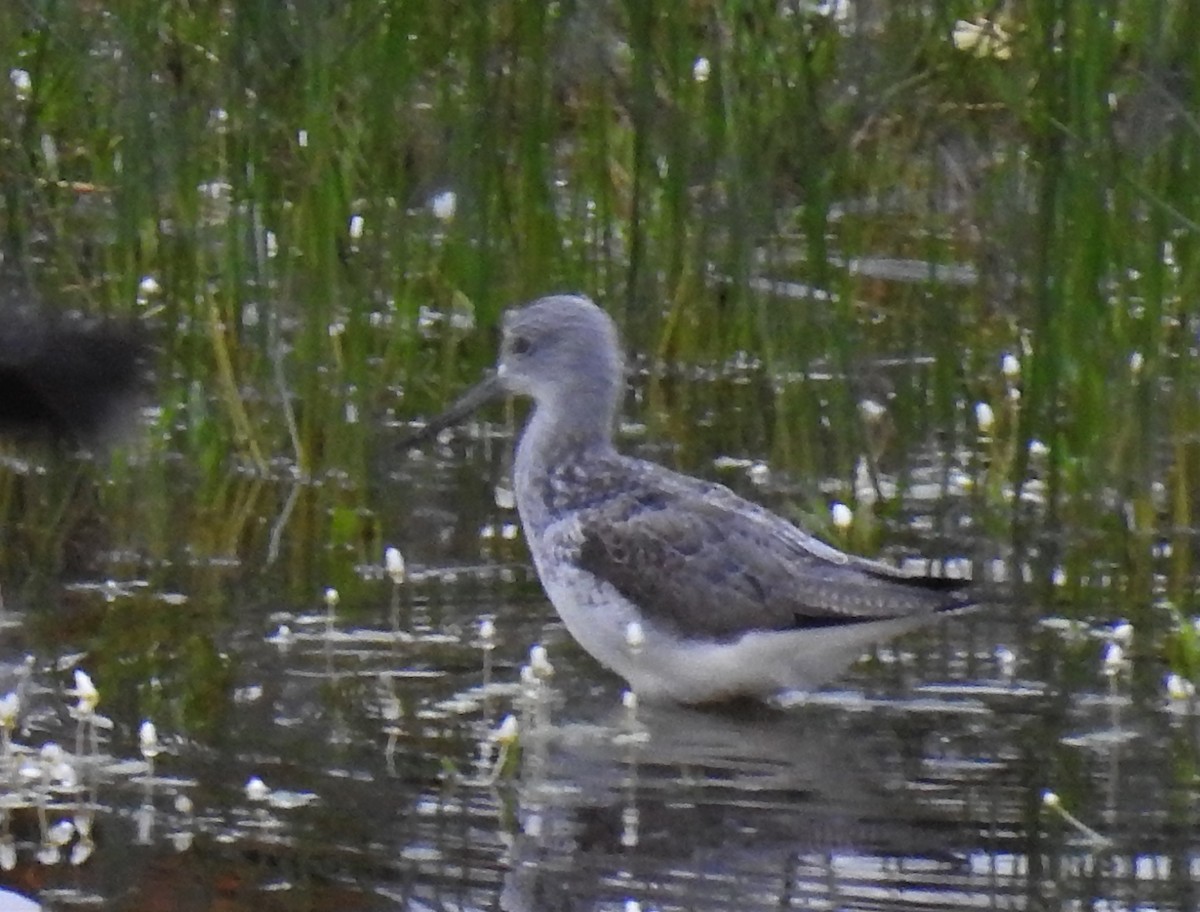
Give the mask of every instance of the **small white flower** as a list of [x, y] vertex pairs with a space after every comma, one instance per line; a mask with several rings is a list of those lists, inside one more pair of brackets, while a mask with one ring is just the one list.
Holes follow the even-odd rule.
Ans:
[[265, 232], [264, 239], [266, 256], [269, 258], [275, 258], [278, 253], [278, 239], [276, 233], [269, 230]]
[[52, 825], [46, 833], [46, 841], [56, 846], [62, 846], [67, 844], [71, 839], [76, 831], [73, 822], [69, 820], [61, 820]]
[[858, 404], [858, 409], [863, 418], [872, 422], [877, 421], [886, 415], [887, 411], [886, 406], [873, 399], [863, 399]]
[[1102, 663], [1103, 674], [1108, 677], [1114, 677], [1123, 671], [1125, 666], [1124, 650], [1118, 642], [1110, 642], [1106, 647]]
[[15, 728], [20, 710], [20, 702], [19, 698], [15, 692], [10, 692], [0, 699], [0, 728], [9, 729]]
[[496, 633], [494, 621], [490, 618], [484, 617], [479, 624], [479, 635], [480, 639], [486, 648], [491, 648], [494, 644]]
[[502, 485], [497, 485], [494, 490], [494, 501], [497, 507], [504, 510], [511, 510], [515, 508], [515, 496], [513, 491], [509, 488]]
[[457, 203], [457, 197], [455, 192], [451, 190], [446, 190], [435, 195], [430, 202], [431, 211], [436, 218], [442, 221], [449, 221], [455, 217]]
[[711, 65], [708, 58], [701, 56], [696, 59], [693, 66], [693, 77], [696, 82], [702, 83], [707, 81], [711, 73]]
[[324, 601], [327, 607], [331, 609], [335, 608], [339, 604], [340, 598], [338, 590], [333, 587], [327, 587], [324, 593]]
[[766, 463], [760, 462], [755, 462], [746, 472], [751, 483], [757, 486], [765, 485], [770, 479], [771, 469]]
[[139, 746], [144, 759], [151, 760], [159, 754], [160, 748], [156, 728], [153, 722], [149, 720], [144, 720], [139, 729]]
[[308, 135], [308, 131], [304, 129], [300, 129], [297, 133], [297, 139], [298, 145], [302, 148], [307, 148], [309, 139]]
[[840, 502], [836, 502], [831, 505], [831, 514], [833, 525], [838, 529], [843, 531], [849, 528], [853, 522], [853, 513], [850, 507]]
[[155, 277], [151, 275], [146, 275], [141, 278], [138, 288], [138, 294], [139, 298], [146, 298], [158, 294], [161, 290], [161, 286]]
[[381, 697], [380, 704], [380, 711], [384, 721], [391, 723], [398, 722], [402, 716], [403, 706], [400, 700], [395, 694], [388, 691]]
[[1140, 372], [1144, 365], [1144, 357], [1141, 352], [1135, 351], [1130, 355], [1129, 362], [1130, 372], [1136, 374]]
[[10, 71], [10, 81], [14, 88], [16, 96], [19, 101], [26, 101], [30, 96], [32, 92], [32, 80], [28, 71], [18, 68]]
[[406, 575], [405, 561], [399, 549], [392, 547], [388, 547], [385, 551], [385, 568], [394, 585], [399, 586], [405, 581]]
[[353, 240], [360, 240], [363, 234], [364, 220], [361, 215], [355, 214], [349, 219], [348, 230], [349, 237]]
[[1165, 677], [1164, 686], [1168, 697], [1173, 701], [1186, 701], [1192, 699], [1195, 695], [1195, 686], [1192, 681], [1176, 673], [1170, 673]]
[[1042, 792], [1042, 805], [1057, 815], [1095, 846], [1108, 846], [1112, 844], [1110, 839], [1085, 824], [1063, 807], [1059, 796], [1054, 792], [1048, 789]]
[[270, 790], [260, 777], [252, 776], [248, 781], [244, 789], [245, 796], [251, 801], [258, 802], [264, 801], [270, 796]]
[[621, 699], [623, 707], [631, 713], [636, 711], [638, 707], [638, 699], [635, 692], [627, 689], [622, 692]]
[[645, 636], [643, 626], [637, 621], [631, 621], [626, 625], [625, 632], [625, 638], [627, 646], [632, 650], [636, 651], [642, 647], [645, 643]]
[[529, 657], [529, 666], [534, 676], [540, 680], [546, 680], [554, 675], [554, 668], [548, 657], [547, 651], [543, 645], [538, 644], [531, 647]]
[[79, 713], [86, 715], [93, 713], [98, 704], [100, 696], [89, 675], [81, 669], [75, 669], [74, 674], [75, 687], [73, 693], [78, 699], [76, 708]]
[[502, 745], [508, 745], [514, 743], [518, 739], [519, 733], [519, 726], [516, 717], [511, 714], [507, 714], [492, 735], [492, 740]]
[[1020, 376], [1021, 370], [1021, 364], [1019, 358], [1014, 354], [1010, 353], [1006, 353], [1002, 356], [1001, 363], [1001, 369], [1004, 376], [1010, 380], [1014, 380]]
[[1016, 664], [1017, 659], [1015, 653], [1007, 647], [1001, 645], [996, 647], [994, 654], [999, 668], [1000, 674], [1006, 678], [1011, 678], [1015, 672]]
[[994, 425], [995, 420], [993, 411], [989, 404], [985, 402], [978, 402], [975, 406], [975, 417], [978, 430], [983, 434], [989, 434]]
[[1036, 458], [1043, 458], [1049, 455], [1050, 449], [1048, 445], [1041, 441], [1036, 439], [1031, 439], [1028, 444], [1028, 451], [1031, 457]]

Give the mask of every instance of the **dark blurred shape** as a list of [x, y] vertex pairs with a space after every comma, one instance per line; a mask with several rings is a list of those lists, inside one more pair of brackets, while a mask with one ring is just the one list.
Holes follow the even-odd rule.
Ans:
[[0, 435], [11, 438], [46, 440], [59, 443], [88, 445], [108, 442], [133, 425], [145, 389], [149, 346], [146, 332], [131, 321], [95, 321], [18, 312], [0, 320]]

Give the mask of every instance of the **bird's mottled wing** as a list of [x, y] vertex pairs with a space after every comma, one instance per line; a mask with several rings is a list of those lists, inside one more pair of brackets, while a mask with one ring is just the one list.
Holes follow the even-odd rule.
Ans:
[[889, 567], [846, 556], [723, 488], [712, 486], [705, 497], [685, 486], [665, 485], [652, 490], [630, 489], [575, 513], [569, 527], [548, 532], [563, 535], [562, 546], [570, 546], [580, 568], [606, 581], [639, 606], [650, 622], [693, 636], [730, 640], [750, 630], [781, 630], [838, 625], [918, 614], [965, 606], [969, 601], [956, 592], [961, 582], [902, 576]]

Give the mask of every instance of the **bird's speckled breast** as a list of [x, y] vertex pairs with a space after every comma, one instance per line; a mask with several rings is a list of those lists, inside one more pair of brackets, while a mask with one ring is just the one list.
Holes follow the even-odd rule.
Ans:
[[518, 453], [515, 481], [517, 505], [536, 569], [549, 598], [571, 634], [597, 660], [629, 678], [637, 663], [625, 640], [629, 623], [642, 621], [641, 612], [609, 584], [578, 567], [582, 537], [579, 516], [586, 511], [603, 508], [628, 495], [629, 475], [616, 470], [623, 458], [610, 451], [594, 454], [583, 448], [555, 447], [550, 461]]

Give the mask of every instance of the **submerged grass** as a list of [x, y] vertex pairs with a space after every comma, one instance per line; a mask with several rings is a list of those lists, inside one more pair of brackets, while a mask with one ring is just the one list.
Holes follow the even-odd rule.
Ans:
[[[1130, 583], [1131, 613], [1170, 599], [1193, 612], [1196, 586], [1188, 551], [1198, 489], [1196, 333], [1200, 48], [1195, 0], [1090, 3], [1036, 0], [993, 16], [995, 4], [840, 6], [715, 2], [660, 9], [644, 3], [467, 5], [450, 16], [439, 3], [354, 1], [338, 4], [7, 4], [0, 12], [0, 116], [14, 128], [0, 138], [6, 267], [50, 305], [141, 315], [160, 330], [162, 413], [152, 447], [192, 464], [205, 509], [186, 506], [196, 492], [158, 480], [121, 482], [105, 499], [106, 511], [155, 491], [157, 510], [193, 518], [179, 533], [218, 554], [264, 544], [246, 505], [264, 497], [297, 593], [335, 577], [345, 547], [367, 560], [381, 533], [367, 484], [378, 416], [428, 413], [492, 356], [488, 328], [507, 303], [553, 289], [580, 288], [602, 297], [659, 379], [675, 365], [760, 361], [770, 408], [716, 448], [753, 448], [800, 475], [851, 479], [863, 456], [906, 482], [906, 457], [938, 434], [953, 461], [978, 468], [980, 508], [1046, 567], [1081, 577], [1099, 559]], [[999, 421], [985, 460], [973, 461], [975, 402], [990, 402]], [[0, 492], [6, 514], [19, 513], [32, 480], [8, 478]], [[126, 534], [156, 530], [136, 546], [153, 553], [169, 524], [147, 518]], [[883, 437], [859, 407], [869, 398], [888, 408]], [[895, 375], [872, 365], [920, 357], [928, 367]], [[1176, 536], [1165, 578], [1150, 550]], [[1059, 528], [1108, 530], [1082, 548]], [[1000, 376], [1002, 354], [1020, 358], [1019, 379]], [[315, 563], [310, 556], [332, 541], [339, 557]], [[322, 485], [292, 499], [290, 484]]]

